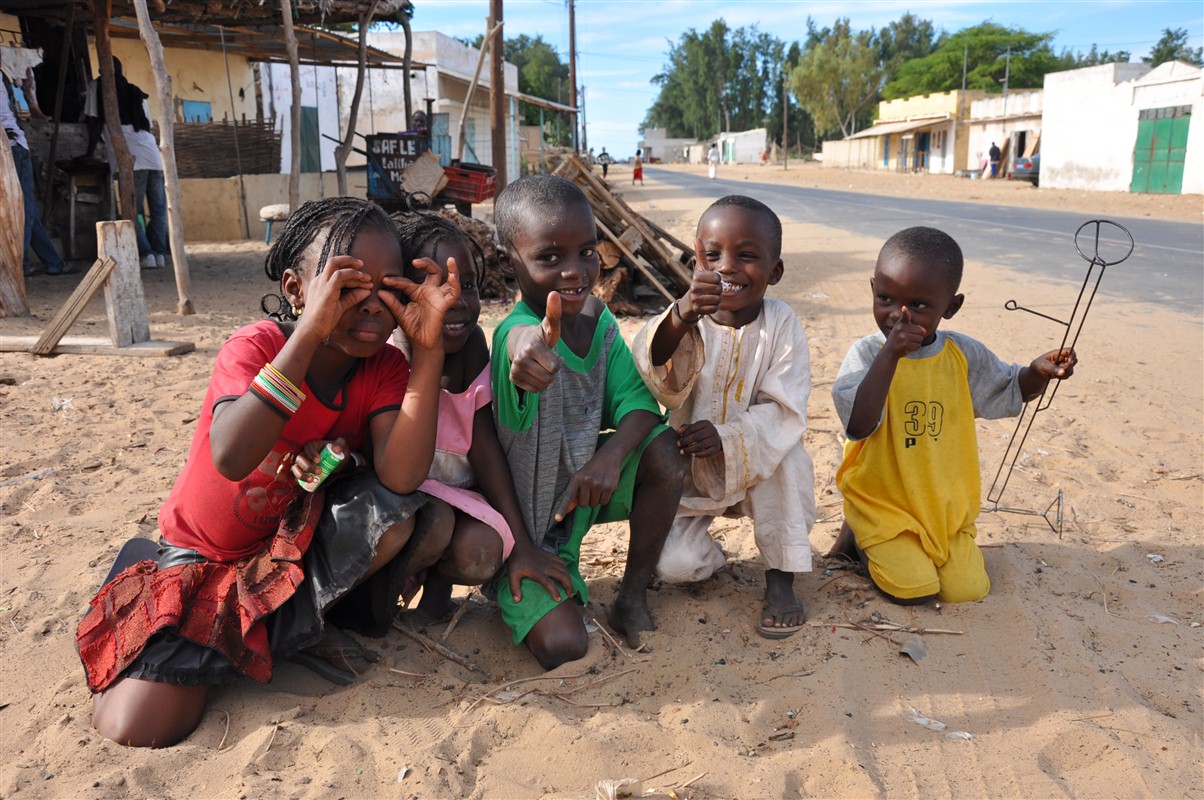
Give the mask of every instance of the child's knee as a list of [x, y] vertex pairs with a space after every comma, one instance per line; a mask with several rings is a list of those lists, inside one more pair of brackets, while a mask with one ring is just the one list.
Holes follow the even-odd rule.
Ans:
[[443, 501], [432, 499], [429, 503], [419, 510], [414, 518], [413, 535], [420, 537], [414, 548], [414, 559], [426, 562], [437, 558], [449, 548], [455, 528], [455, 514], [452, 508]]
[[981, 550], [977, 545], [972, 534], [962, 530], [951, 540], [948, 561], [938, 569], [940, 584], [938, 599], [946, 603], [972, 602], [984, 599], [989, 594], [990, 584]]
[[474, 519], [462, 521], [457, 527], [449, 553], [450, 568], [457, 578], [471, 584], [483, 583], [495, 574], [502, 565], [503, 546], [500, 536], [493, 528]]
[[681, 455], [676, 443], [677, 435], [673, 430], [666, 430], [652, 440], [644, 450], [639, 464], [638, 479], [640, 483], [649, 483], [674, 489], [679, 492], [689, 463], [688, 458]]
[[936, 566], [923, 549], [917, 536], [905, 532], [894, 538], [868, 547], [864, 549], [870, 575], [875, 585], [893, 600], [907, 603], [916, 602], [925, 602], [940, 592], [942, 584]]

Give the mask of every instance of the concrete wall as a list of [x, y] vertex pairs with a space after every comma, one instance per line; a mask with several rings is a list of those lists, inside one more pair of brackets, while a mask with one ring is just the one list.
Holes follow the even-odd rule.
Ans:
[[[263, 240], [267, 225], [259, 221], [259, 210], [264, 206], [288, 201], [288, 174], [243, 175], [246, 198], [245, 206], [248, 229], [245, 236], [239, 198], [239, 182], [237, 177], [214, 179], [185, 179], [181, 181], [185, 231], [187, 241], [216, 241], [239, 240], [246, 238]], [[331, 173], [309, 173], [301, 175], [301, 202], [336, 194], [335, 176]], [[366, 196], [365, 174], [360, 171], [349, 174], [349, 192], [355, 196]], [[273, 230], [273, 240], [283, 228], [284, 223], [276, 223]]]
[[[332, 171], [335, 167], [334, 151], [335, 142], [321, 137], [321, 133], [338, 138], [342, 130], [334, 67], [302, 66], [300, 70], [301, 107], [316, 107], [318, 111], [321, 170]], [[263, 98], [263, 116], [270, 119], [274, 117], [277, 130], [282, 133], [280, 170], [287, 173], [290, 168], [292, 151], [290, 113], [292, 98], [290, 70], [287, 64], [261, 63], [256, 66], [260, 69]]]
[[[968, 158], [959, 165], [957, 169], [979, 170], [984, 160], [988, 158], [991, 143], [995, 142], [1002, 148], [1005, 141], [1022, 132], [1028, 142], [1041, 134], [1044, 94], [1043, 90], [1026, 90], [1011, 93], [1005, 98], [1001, 95], [995, 95], [971, 102], [968, 150]], [[1009, 162], [1022, 155], [1022, 152], [1011, 152], [1008, 156]], [[1010, 170], [1010, 164], [1003, 165]]]
[[959, 89], [945, 92], [929, 94], [880, 102], [877, 121], [900, 120], [947, 114], [954, 118], [968, 114], [970, 104], [975, 100], [986, 96], [985, 92], [974, 90], [962, 93]]
[[1131, 82], [1151, 71], [1149, 65], [1124, 63], [1103, 65], [1045, 75], [1043, 105], [1041, 182], [1043, 187], [1128, 191], [1132, 177], [1132, 154], [1137, 128], [1137, 112], [1132, 105], [1133, 89]]
[[830, 140], [822, 142], [822, 155], [821, 166], [827, 168], [838, 168], [869, 169], [875, 167], [875, 161], [881, 162], [881, 143], [879, 137], [866, 137], [861, 139], [841, 140]]

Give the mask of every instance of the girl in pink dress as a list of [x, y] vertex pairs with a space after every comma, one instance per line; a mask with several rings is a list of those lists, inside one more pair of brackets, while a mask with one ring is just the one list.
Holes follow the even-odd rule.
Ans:
[[[428, 478], [418, 489], [451, 507], [456, 517], [449, 545], [438, 563], [427, 571], [419, 609], [440, 620], [449, 612], [452, 584], [479, 585], [489, 580], [509, 558], [511, 593], [517, 593], [523, 576], [537, 581], [555, 595], [557, 583], [571, 593], [571, 584], [562, 560], [529, 545], [506, 459], [497, 438], [493, 415], [489, 352], [485, 334], [477, 322], [481, 311], [477, 277], [485, 259], [472, 258], [477, 249], [451, 221], [433, 212], [394, 217], [403, 251], [415, 258], [429, 258], [439, 265], [454, 263], [459, 271], [461, 290], [459, 301], [446, 312], [443, 323], [444, 358], [434, 459]], [[408, 351], [409, 343], [398, 330], [393, 336], [398, 347]]]

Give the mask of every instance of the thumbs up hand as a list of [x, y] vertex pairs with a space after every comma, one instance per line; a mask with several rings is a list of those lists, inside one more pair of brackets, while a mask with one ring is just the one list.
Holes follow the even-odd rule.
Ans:
[[511, 362], [510, 380], [518, 388], [527, 392], [540, 393], [550, 385], [563, 364], [563, 360], [555, 351], [560, 338], [561, 300], [558, 293], [552, 291], [547, 297], [545, 316], [539, 325], [516, 327], [508, 338], [507, 347]]

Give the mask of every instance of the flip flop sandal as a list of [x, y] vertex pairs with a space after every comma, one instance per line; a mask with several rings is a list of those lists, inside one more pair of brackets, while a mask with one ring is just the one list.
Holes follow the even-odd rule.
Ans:
[[[782, 626], [766, 625], [759, 620], [755, 627], [757, 633], [763, 638], [777, 640], [785, 639], [791, 637], [806, 626], [804, 621], [792, 626]], [[800, 604], [782, 610], [780, 613], [788, 611], [805, 611], [804, 605]], [[762, 606], [762, 620], [769, 611], [768, 607]]]
[[291, 660], [309, 669], [324, 678], [338, 685], [350, 685], [359, 679], [365, 665], [358, 669], [353, 659], [367, 663], [374, 663], [380, 660], [379, 653], [364, 648], [347, 634], [334, 627], [326, 627], [320, 642], [295, 654]]

